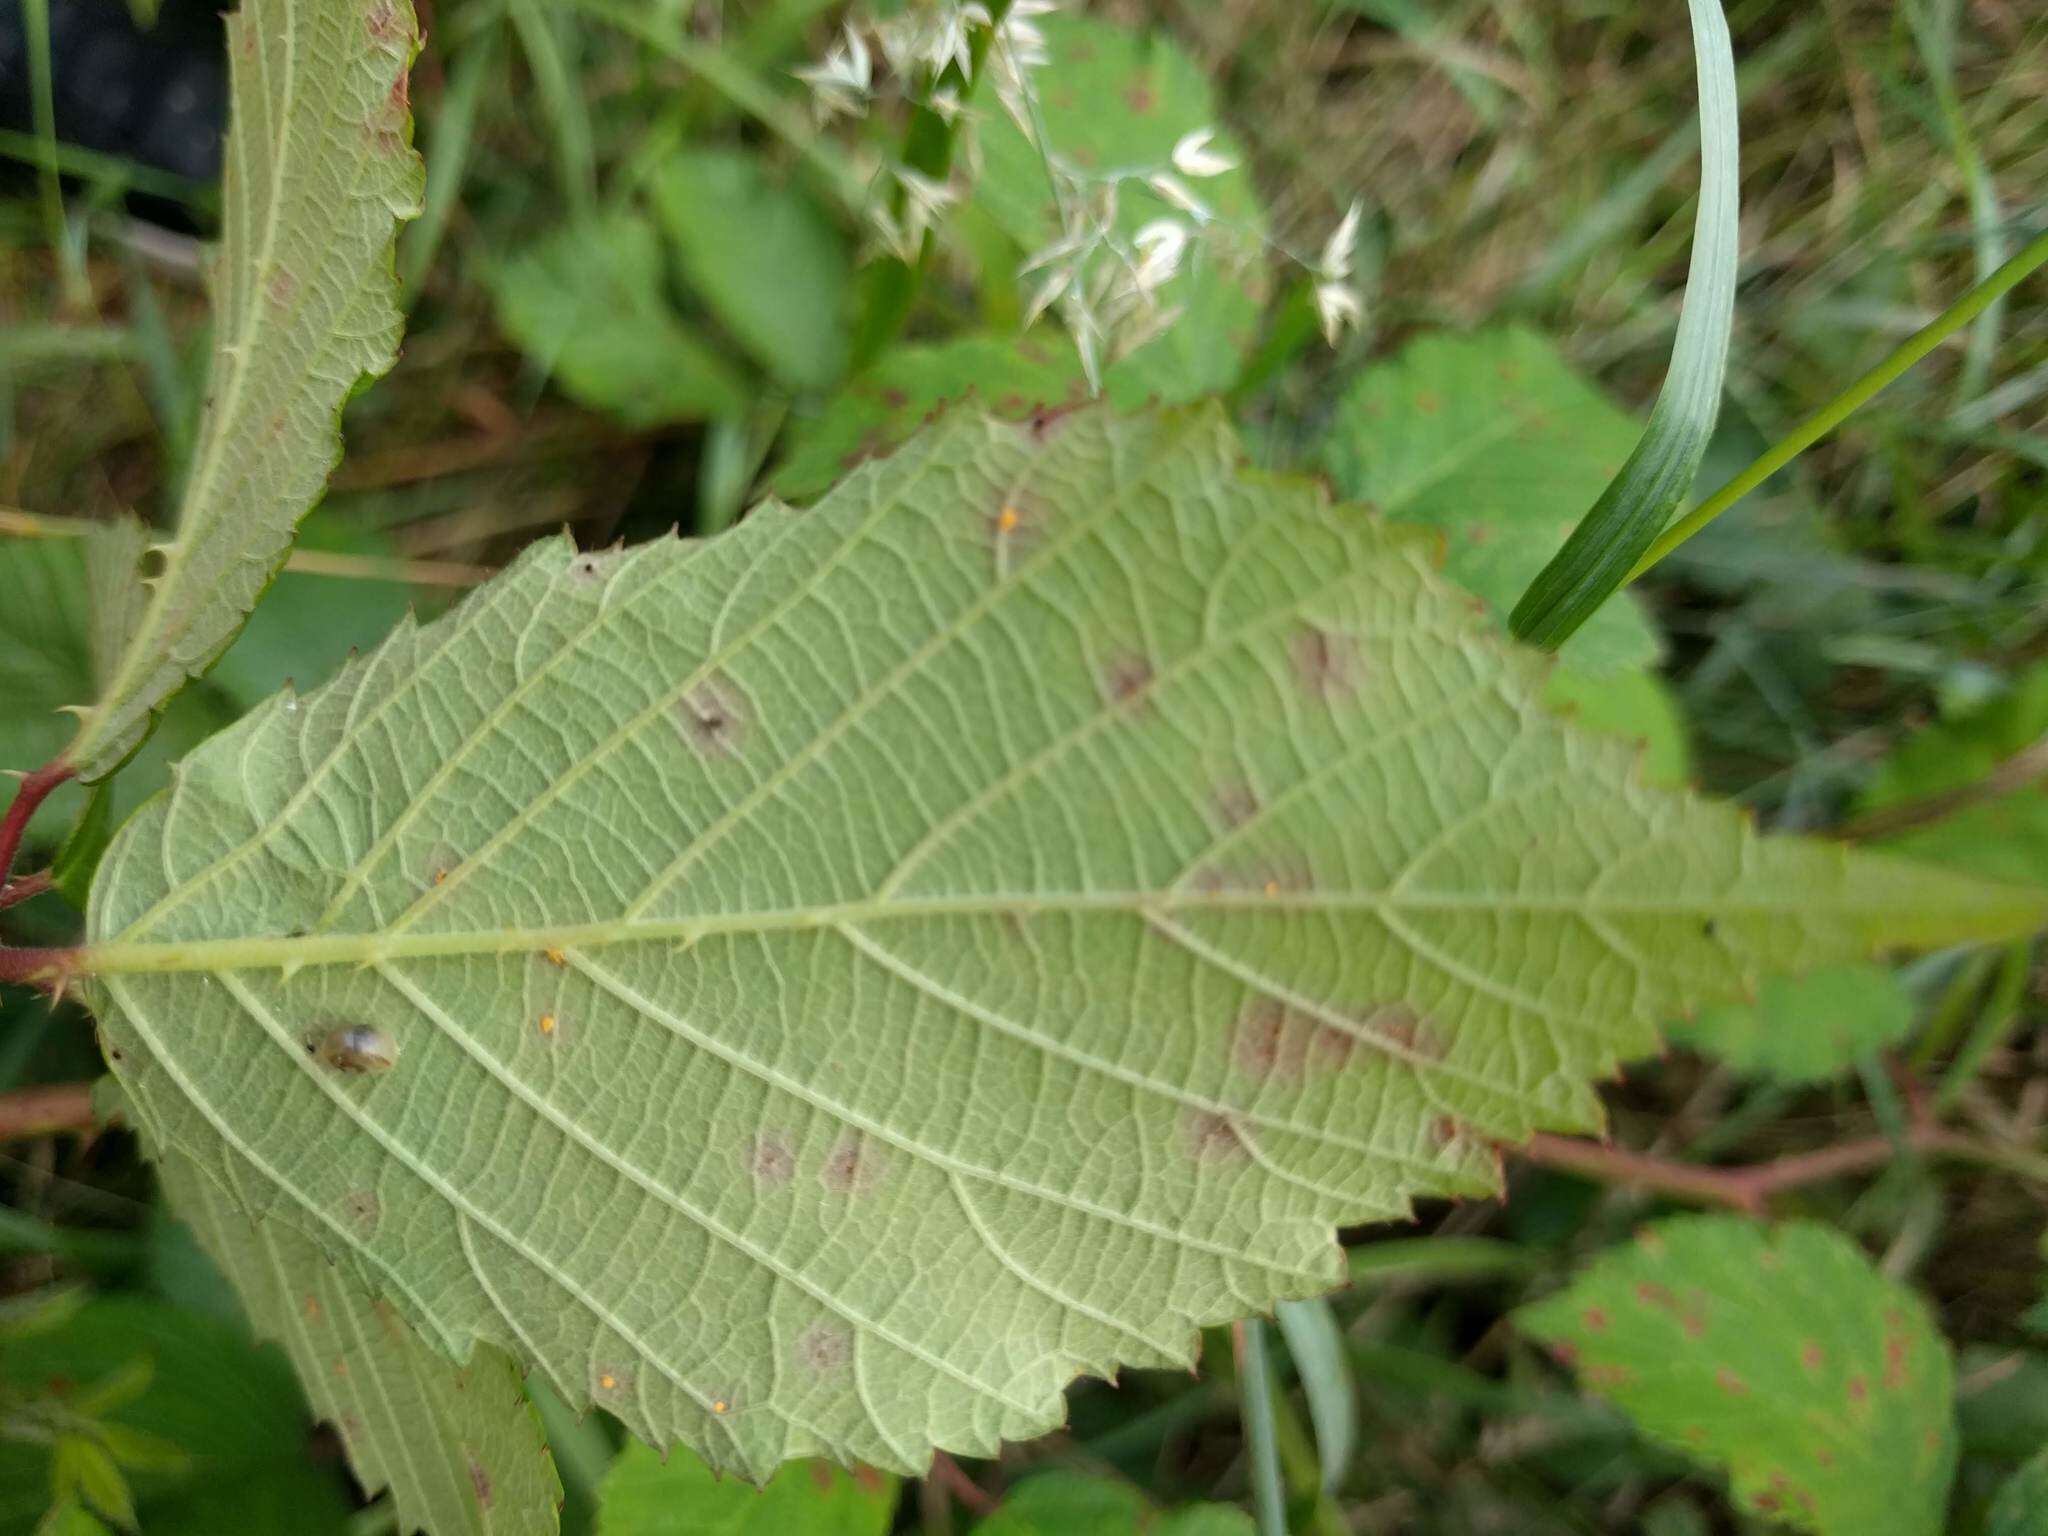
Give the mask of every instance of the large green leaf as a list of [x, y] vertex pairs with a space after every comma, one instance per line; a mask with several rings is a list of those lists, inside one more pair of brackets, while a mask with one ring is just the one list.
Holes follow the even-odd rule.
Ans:
[[[1340, 493], [1372, 504], [1391, 517], [1439, 527], [1447, 540], [1447, 573], [1505, 615], [1635, 449], [1639, 425], [1577, 374], [1547, 341], [1521, 328], [1499, 328], [1468, 335], [1430, 334], [1413, 341], [1396, 356], [1363, 369], [1343, 394], [1320, 455]], [[1634, 597], [1624, 593], [1606, 602], [1562, 648], [1561, 655], [1581, 672], [1597, 675], [1655, 664], [1661, 646]]]
[[562, 1493], [536, 1416], [527, 1402], [518, 1368], [500, 1351], [482, 1345], [462, 1368], [425, 1347], [386, 1302], [372, 1300], [345, 1279], [312, 1242], [280, 1222], [251, 1223], [223, 1190], [173, 1155], [159, 1164], [171, 1202], [239, 1294], [257, 1331], [285, 1348], [320, 1418], [335, 1424], [358, 1480], [371, 1493], [390, 1487], [400, 1531], [424, 1530], [435, 1536], [552, 1536]]
[[[1084, 410], [1035, 427], [953, 416], [803, 513], [769, 505], [721, 539], [587, 555], [545, 540], [438, 624], [404, 628], [322, 690], [265, 705], [199, 751], [115, 839], [95, 890], [86, 964], [111, 1058], [149, 1132], [326, 1245], [454, 1355], [487, 1341], [540, 1366], [569, 1402], [608, 1406], [638, 1435], [759, 1476], [799, 1454], [920, 1469], [934, 1444], [978, 1455], [1056, 1424], [1074, 1373], [1189, 1362], [1197, 1327], [1332, 1287], [1343, 1275], [1333, 1225], [1405, 1213], [1412, 1195], [1493, 1190], [1499, 1142], [1599, 1120], [1591, 1080], [1653, 1043], [1655, 1022], [1767, 973], [1836, 961], [1872, 945], [2026, 929], [2042, 898], [1811, 843], [1756, 838], [1735, 812], [1637, 783], [1628, 744], [1573, 732], [1540, 703], [1544, 661], [1510, 648], [1434, 575], [1428, 543], [1298, 484], [1242, 475], [1221, 415], [1205, 409], [1130, 419]], [[393, 1070], [347, 1075], [327, 1064], [326, 1036], [348, 1026], [383, 1031]]]
[[1848, 1238], [1815, 1223], [1790, 1223], [1769, 1230], [1739, 1217], [1672, 1218], [1642, 1231], [1634, 1242], [1601, 1258], [1564, 1291], [1517, 1314], [1522, 1327], [1556, 1347], [1590, 1387], [1622, 1408], [1653, 1438], [1728, 1469], [1737, 1495], [1748, 1509], [1826, 1536], [1916, 1536], [1939, 1531], [1956, 1457], [1950, 1353], [1918, 1298], [1879, 1273]]
[[602, 1484], [597, 1536], [883, 1536], [890, 1529], [899, 1494], [897, 1479], [865, 1467], [849, 1472], [819, 1461], [788, 1465], [761, 1489], [716, 1474], [700, 1459], [682, 1451], [666, 1458], [643, 1443], [629, 1442], [613, 1463]]
[[128, 756], [165, 700], [227, 647], [289, 549], [295, 525], [318, 497], [340, 450], [337, 413], [362, 380], [391, 366], [401, 333], [393, 260], [396, 221], [416, 214], [424, 177], [411, 145], [406, 71], [419, 39], [410, 0], [248, 0], [227, 20], [232, 94], [223, 193], [223, 242], [217, 258], [210, 395], [176, 530], [119, 664], [65, 755], [83, 779], [98, 780]]

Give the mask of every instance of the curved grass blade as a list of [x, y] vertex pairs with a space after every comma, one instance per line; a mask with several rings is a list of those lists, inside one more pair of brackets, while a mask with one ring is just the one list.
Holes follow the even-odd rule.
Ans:
[[1688, 493], [1717, 420], [1729, 346], [1737, 272], [1739, 221], [1739, 155], [1736, 86], [1731, 42], [1718, 0], [1688, 0], [1697, 62], [1701, 140], [1701, 184], [1687, 285], [1667, 378], [1641, 440], [1629, 459], [1548, 566], [1533, 581], [1512, 613], [1510, 627], [1518, 637], [1551, 650], [1563, 642], [1619, 587]]
[[1279, 1303], [1275, 1316], [1301, 1381], [1315, 1434], [1323, 1491], [1333, 1493], [1347, 1471], [1356, 1443], [1357, 1417], [1356, 1397], [1342, 1334], [1327, 1298]]

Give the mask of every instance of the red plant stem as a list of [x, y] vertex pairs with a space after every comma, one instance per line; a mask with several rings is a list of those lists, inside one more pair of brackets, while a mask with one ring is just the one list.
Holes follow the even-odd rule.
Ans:
[[39, 986], [54, 993], [60, 993], [71, 975], [78, 971], [79, 949], [54, 947], [35, 948], [0, 946], [0, 981]]
[[1754, 1215], [1763, 1216], [1770, 1198], [1785, 1191], [1887, 1166], [1906, 1150], [2010, 1166], [2014, 1161], [1993, 1147], [1937, 1125], [1913, 1125], [1902, 1142], [1874, 1136], [1742, 1168], [1717, 1168], [1686, 1164], [1585, 1140], [1538, 1132], [1518, 1154], [1531, 1163], [1607, 1183], [1643, 1189], [1696, 1203], [1724, 1205]]
[[0, 884], [0, 911], [28, 900], [51, 889], [53, 885], [51, 873], [45, 870], [23, 876], [6, 884]]
[[29, 773], [19, 783], [13, 802], [0, 822], [0, 885], [4, 885], [12, 870], [14, 859], [31, 818], [44, 799], [54, 790], [73, 776], [72, 766], [57, 760]]
[[42, 1085], [0, 1093], [0, 1142], [57, 1133], [90, 1131], [95, 1125], [90, 1081]]
[[997, 1506], [997, 1501], [970, 1478], [949, 1455], [941, 1451], [934, 1454], [930, 1475], [931, 1479], [943, 1486], [954, 1499], [978, 1518], [988, 1516]]

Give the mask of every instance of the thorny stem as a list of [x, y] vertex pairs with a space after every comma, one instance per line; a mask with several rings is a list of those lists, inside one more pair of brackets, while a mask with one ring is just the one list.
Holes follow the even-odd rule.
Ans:
[[23, 902], [54, 888], [50, 870], [41, 870], [0, 885], [0, 911]]
[[1885, 1167], [1908, 1151], [1994, 1166], [2039, 1181], [2048, 1182], [2048, 1157], [1978, 1139], [1928, 1122], [1911, 1127], [1901, 1140], [1872, 1136], [1743, 1168], [1703, 1167], [1582, 1139], [1539, 1133], [1518, 1153], [1527, 1162], [1610, 1184], [1644, 1189], [1693, 1203], [1726, 1206], [1756, 1217], [1765, 1216], [1770, 1199], [1787, 1191]]
[[0, 821], [0, 889], [5, 887], [11, 874], [14, 859], [31, 818], [45, 798], [74, 775], [72, 767], [60, 760], [51, 762], [25, 775], [18, 786], [14, 800]]
[[929, 1478], [939, 1484], [961, 1505], [978, 1518], [987, 1517], [997, 1506], [996, 1499], [972, 1480], [951, 1456], [942, 1451], [934, 1453]]
[[[49, 886], [48, 873], [30, 875], [17, 882], [9, 880], [14, 860], [31, 818], [49, 794], [73, 777], [73, 768], [59, 759], [29, 773], [20, 780], [14, 799], [0, 821], [0, 908], [11, 906]], [[43, 985], [54, 992], [59, 991], [76, 958], [76, 950], [0, 947], [0, 980]]]

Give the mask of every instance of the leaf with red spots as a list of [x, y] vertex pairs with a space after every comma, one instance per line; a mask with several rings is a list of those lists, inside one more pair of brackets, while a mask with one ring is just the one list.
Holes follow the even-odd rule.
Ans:
[[479, 1345], [467, 1366], [459, 1366], [425, 1345], [391, 1307], [356, 1288], [306, 1237], [276, 1221], [251, 1223], [229, 1194], [175, 1156], [158, 1165], [170, 1204], [234, 1286], [257, 1333], [278, 1343], [290, 1357], [317, 1415], [334, 1426], [357, 1479], [372, 1494], [389, 1487], [400, 1531], [424, 1530], [435, 1536], [554, 1536], [562, 1492], [546, 1441], [515, 1364], [499, 1349]]
[[1736, 1496], [1746, 1507], [1790, 1526], [1831, 1536], [1915, 1536], [1940, 1531], [1956, 1457], [1951, 1356], [1921, 1300], [1877, 1271], [1850, 1239], [1815, 1223], [1789, 1223], [1770, 1229], [1734, 1216], [1664, 1220], [1597, 1261], [1563, 1291], [1518, 1313], [1519, 1324], [1580, 1373], [1586, 1384], [1627, 1412], [1648, 1436], [1729, 1473]]
[[864, 1466], [847, 1471], [818, 1460], [787, 1465], [762, 1488], [716, 1475], [700, 1458], [682, 1451], [665, 1458], [645, 1445], [630, 1442], [613, 1462], [601, 1485], [596, 1536], [886, 1536], [900, 1495], [897, 1479]]
[[249, 0], [227, 19], [231, 87], [223, 188], [222, 242], [213, 266], [213, 348], [208, 396], [174, 536], [95, 705], [64, 756], [88, 782], [107, 775], [131, 753], [169, 697], [218, 658], [232, 640], [290, 549], [297, 523], [318, 498], [340, 451], [339, 412], [364, 378], [384, 373], [395, 360], [401, 329], [392, 256], [397, 222], [418, 212], [424, 173], [412, 149], [405, 79], [420, 38], [409, 0]]
[[[713, 541], [661, 541], [594, 559], [547, 539], [433, 625], [403, 628], [320, 690], [266, 704], [194, 753], [109, 847], [90, 913], [90, 991], [139, 1120], [265, 1218], [300, 1227], [441, 1347], [500, 1347], [649, 1439], [760, 1478], [805, 1455], [921, 1471], [935, 1446], [978, 1456], [1055, 1426], [1074, 1375], [1190, 1363], [1198, 1330], [1340, 1282], [1336, 1226], [1405, 1215], [1413, 1197], [1496, 1190], [1500, 1142], [1599, 1122], [1595, 1080], [1654, 1045], [1656, 1023], [1772, 973], [2037, 922], [2042, 898], [1804, 841], [1760, 838], [1735, 811], [1639, 782], [1630, 744], [1577, 731], [1543, 705], [1545, 661], [1511, 647], [1434, 573], [1430, 539], [1329, 503], [1316, 486], [1247, 473], [1218, 410], [1121, 417], [1097, 408], [1016, 424], [954, 414], [803, 511], [770, 504]], [[338, 1073], [317, 1048], [338, 1027], [380, 1031], [390, 1070]]]

